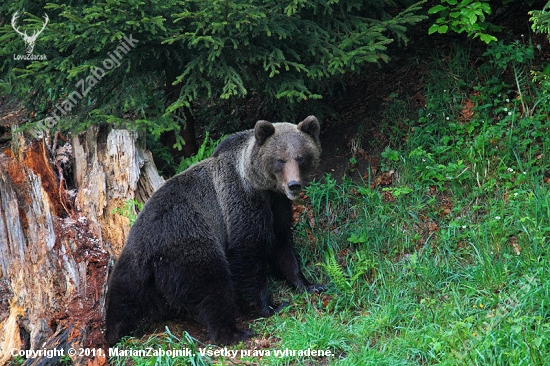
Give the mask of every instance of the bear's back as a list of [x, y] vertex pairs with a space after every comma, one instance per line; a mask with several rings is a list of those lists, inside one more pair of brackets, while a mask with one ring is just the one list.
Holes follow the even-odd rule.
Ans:
[[223, 154], [231, 154], [242, 151], [242, 148], [249, 143], [250, 138], [253, 136], [253, 130], [247, 130], [230, 135], [218, 144], [213, 153], [212, 157], [216, 158]]
[[169, 179], [151, 196], [138, 216], [130, 232], [126, 246], [136, 246], [135, 250], [140, 251], [144, 249], [141, 243], [146, 242], [152, 247], [157, 247], [161, 252], [166, 245], [178, 241], [178, 237], [193, 236], [197, 235], [197, 227], [192, 224], [199, 218], [210, 224], [210, 228], [202, 227], [204, 231], [224, 232], [222, 214], [217, 198], [216, 189], [213, 183], [213, 159], [207, 159], [187, 169], [183, 172]]

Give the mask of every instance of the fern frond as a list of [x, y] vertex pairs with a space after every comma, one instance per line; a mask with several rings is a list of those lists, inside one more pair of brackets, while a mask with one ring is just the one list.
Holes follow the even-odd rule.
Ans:
[[341, 291], [347, 292], [352, 290], [352, 286], [348, 280], [346, 275], [341, 267], [338, 263], [335, 256], [333, 250], [329, 248], [329, 249], [325, 254], [325, 263], [321, 264], [321, 265], [326, 271], [331, 280], [337, 289]]

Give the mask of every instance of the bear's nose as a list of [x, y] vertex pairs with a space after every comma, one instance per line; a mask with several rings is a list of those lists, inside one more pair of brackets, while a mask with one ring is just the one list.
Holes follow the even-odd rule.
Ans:
[[291, 181], [288, 183], [288, 187], [292, 192], [300, 191], [302, 186], [300, 182], [296, 181]]

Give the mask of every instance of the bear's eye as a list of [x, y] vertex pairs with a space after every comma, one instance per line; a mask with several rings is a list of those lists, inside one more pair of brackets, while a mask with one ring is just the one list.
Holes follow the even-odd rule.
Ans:
[[277, 164], [282, 165], [284, 165], [286, 163], [285, 160], [281, 159], [277, 159]]
[[299, 165], [303, 165], [306, 161], [306, 158], [304, 157], [299, 157], [296, 159]]

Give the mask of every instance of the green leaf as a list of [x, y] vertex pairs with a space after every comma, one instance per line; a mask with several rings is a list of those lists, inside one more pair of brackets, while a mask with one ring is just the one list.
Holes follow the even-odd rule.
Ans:
[[366, 243], [368, 240], [367, 236], [363, 233], [362, 233], [359, 235], [352, 233], [350, 237], [347, 240], [352, 243], [356, 244], [361, 243]]
[[[446, 33], [447, 29], [448, 31], [448, 26], [441, 26], [437, 24], [434, 24], [429, 28], [428, 33], [430, 35], [436, 32], [441, 33]], [[441, 30], [444, 28], [446, 30]]]
[[448, 7], [446, 6], [441, 5], [437, 5], [435, 6], [434, 6], [428, 10], [428, 14], [433, 14], [448, 10]]
[[443, 25], [439, 27], [438, 32], [438, 33], [442, 34], [447, 33], [447, 32], [449, 28], [447, 25]]
[[497, 40], [498, 39], [494, 36], [487, 34], [480, 34], [480, 39], [487, 44], [491, 43], [492, 42], [496, 42]]

